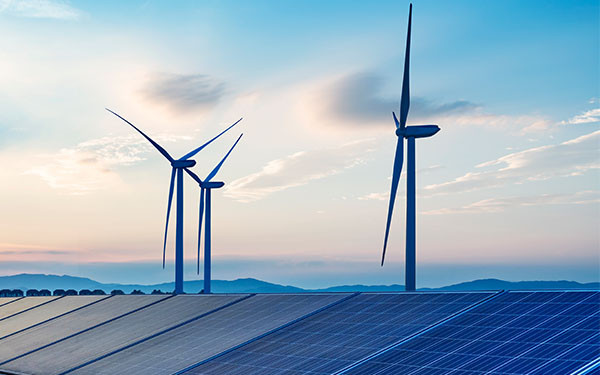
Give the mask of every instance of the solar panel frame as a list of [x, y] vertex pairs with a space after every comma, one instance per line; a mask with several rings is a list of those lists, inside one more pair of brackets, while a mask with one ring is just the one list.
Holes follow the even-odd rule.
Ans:
[[[588, 351], [577, 350], [578, 355], [588, 354], [579, 363], [584, 364], [600, 354], [600, 334], [589, 333], [587, 340], [563, 334], [576, 327], [584, 328], [599, 322], [600, 305], [589, 301], [600, 298], [598, 291], [588, 291], [588, 295], [572, 291], [512, 291], [504, 294], [459, 316], [452, 322], [446, 322], [432, 328], [429, 333], [401, 343], [346, 370], [343, 374], [380, 374], [397, 373], [401, 366], [403, 374], [428, 374], [439, 370], [451, 374], [488, 372], [493, 373], [530, 373], [534, 374], [563, 373], [568, 370], [568, 364], [573, 371], [574, 358], [564, 358], [566, 354], [573, 351], [573, 342], [588, 346]], [[564, 315], [580, 306], [585, 306], [572, 314], [580, 320]], [[548, 372], [550, 366], [560, 367], [560, 372]], [[549, 326], [554, 318], [558, 324], [558, 328]], [[595, 345], [589, 346], [589, 341], [594, 341]], [[536, 354], [538, 358], [532, 358], [530, 354]], [[555, 343], [551, 340], [563, 340]], [[453, 362], [453, 358], [461, 359]]]
[[257, 295], [216, 312], [124, 349], [88, 364], [68, 371], [77, 374], [137, 374], [160, 373], [179, 373], [183, 369], [223, 354], [281, 328], [355, 295], [346, 293], [303, 294], [281, 294]]
[[8, 361], [22, 356], [40, 348], [61, 340], [98, 325], [103, 324], [117, 317], [123, 316], [161, 301], [171, 296], [169, 295], [157, 295], [129, 296], [122, 295], [110, 297], [61, 317], [45, 322], [21, 332], [16, 333], [0, 340], [0, 365]]
[[90, 328], [0, 364], [0, 370], [16, 371], [27, 373], [63, 373], [101, 356], [155, 334], [167, 328], [181, 324], [228, 304], [248, 297], [248, 295], [233, 294], [229, 295], [177, 295], [166, 298], [158, 302]]
[[[234, 374], [240, 373], [247, 374], [257, 373], [263, 375], [284, 373], [313, 374], [331, 374], [397, 341], [402, 338], [469, 306], [478, 300], [487, 298], [493, 293], [485, 292], [472, 294], [459, 292], [421, 292], [419, 293], [363, 293], [359, 295], [311, 317], [212, 360], [200, 364], [188, 370], [185, 374], [216, 374], [224, 372]], [[459, 296], [465, 299], [466, 303], [461, 303]], [[439, 304], [433, 305], [435, 299]]]
[[58, 299], [62, 298], [62, 296], [59, 297], [55, 296], [37, 296], [33, 297], [24, 297], [0, 306], [0, 321], [7, 319], [13, 316], [24, 312], [37, 307], [51, 302]]
[[50, 320], [54, 319], [94, 303], [96, 303], [111, 296], [93, 296], [66, 296], [52, 301], [52, 303], [41, 304], [34, 309], [30, 309], [2, 320], [0, 320], [0, 340], [16, 333], [38, 325]]
[[15, 301], [19, 299], [24, 298], [25, 297], [0, 297], [0, 307], [1, 307], [7, 304]]

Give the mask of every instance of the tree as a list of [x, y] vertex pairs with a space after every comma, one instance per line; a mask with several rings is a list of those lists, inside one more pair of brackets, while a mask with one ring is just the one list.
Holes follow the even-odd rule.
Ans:
[[65, 290], [61, 289], [55, 289], [53, 292], [53, 296], [64, 296], [65, 294]]
[[159, 294], [166, 294], [159, 289], [155, 289], [150, 293], [154, 295]]
[[11, 293], [12, 292], [8, 289], [1, 289], [0, 292], [0, 297], [9, 297]]
[[15, 297], [23, 297], [24, 294], [22, 290], [18, 289], [13, 289], [11, 292], [12, 296]]
[[38, 290], [36, 289], [28, 289], [26, 292], [26, 296], [38, 296], [40, 295]]
[[83, 289], [79, 291], [79, 295], [90, 295], [93, 293], [88, 289]]
[[111, 291], [111, 295], [123, 295], [125, 294], [122, 290], [116, 289]]
[[145, 293], [143, 291], [134, 289], [130, 294], [133, 295], [144, 295]]
[[51, 294], [50, 290], [46, 289], [41, 289], [43, 290], [40, 290], [38, 295], [41, 296], [51, 296]]
[[65, 295], [69, 296], [76, 295], [78, 294], [76, 290], [72, 289], [69, 289], [65, 291]]
[[96, 290], [93, 290], [91, 294], [94, 295], [106, 295], [106, 294], [103, 290], [99, 289], [94, 289]]

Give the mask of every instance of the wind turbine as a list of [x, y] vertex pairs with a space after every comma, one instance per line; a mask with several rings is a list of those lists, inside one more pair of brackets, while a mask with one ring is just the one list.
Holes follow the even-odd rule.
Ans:
[[171, 163], [172, 169], [170, 181], [169, 193], [166, 220], [163, 249], [163, 270], [165, 266], [165, 256], [169, 219], [176, 175], [177, 177], [177, 199], [176, 234], [175, 269], [175, 294], [179, 294], [183, 293], [183, 169], [194, 166], [197, 162], [189, 159], [230, 129], [242, 120], [241, 118], [232, 125], [201, 146], [189, 152], [179, 159], [175, 159], [162, 147], [130, 122], [118, 114], [107, 108], [106, 110], [118, 117], [131, 126], [145, 138]]
[[428, 125], [406, 126], [407, 118], [410, 104], [409, 83], [409, 72], [412, 12], [412, 4], [410, 4], [403, 79], [399, 121], [393, 111], [393, 116], [397, 128], [395, 132], [398, 138], [393, 168], [391, 190], [385, 235], [382, 256], [381, 267], [384, 263], [395, 198], [403, 164], [404, 142], [405, 137], [407, 141], [407, 189], [406, 220], [405, 291], [416, 291], [416, 204], [415, 181], [415, 139], [430, 137], [437, 133], [440, 129], [437, 125]]
[[199, 212], [198, 239], [198, 244], [197, 273], [199, 273], [201, 236], [202, 223], [205, 207], [206, 205], [205, 235], [204, 248], [204, 293], [211, 293], [211, 190], [220, 188], [224, 186], [224, 182], [213, 182], [211, 180], [217, 173], [223, 164], [243, 135], [242, 133], [227, 153], [223, 158], [208, 175], [203, 181], [193, 172], [186, 168], [185, 170], [199, 185], [201, 189], [200, 193]]

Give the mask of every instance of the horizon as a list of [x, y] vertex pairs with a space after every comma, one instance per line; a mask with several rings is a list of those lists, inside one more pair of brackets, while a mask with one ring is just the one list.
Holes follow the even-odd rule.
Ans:
[[[382, 1], [376, 4], [308, 1], [300, 3], [261, 1], [179, 2], [177, 8], [161, 1], [104, 2], [0, 1], [0, 95], [0, 178], [8, 183], [0, 184], [0, 275], [23, 273], [63, 274], [107, 282], [149, 285], [173, 281], [175, 226], [171, 215], [166, 268], [162, 270], [162, 245], [170, 166], [142, 137], [103, 108], [111, 108], [147, 133], [177, 158], [205, 142], [242, 116], [245, 120], [196, 156], [195, 172], [204, 177], [223, 156], [240, 133], [245, 135], [218, 174], [226, 187], [213, 193], [213, 280], [248, 278], [311, 289], [340, 285], [404, 285], [405, 167], [400, 183], [384, 268], [380, 266], [394, 148], [392, 110], [398, 113], [409, 1]], [[600, 152], [600, 34], [600, 5], [597, 1], [528, 3], [513, 1], [486, 3], [464, 0], [450, 3], [425, 1], [412, 7], [411, 108], [407, 124], [436, 123], [443, 129], [435, 137], [417, 142], [417, 288], [436, 287], [483, 278], [506, 280], [568, 280], [582, 283], [600, 282]], [[185, 281], [203, 280], [195, 271], [199, 190], [185, 175]]]

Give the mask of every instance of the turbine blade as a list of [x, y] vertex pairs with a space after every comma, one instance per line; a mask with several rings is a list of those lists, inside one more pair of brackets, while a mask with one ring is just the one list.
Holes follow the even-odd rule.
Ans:
[[184, 169], [198, 184], [202, 184], [202, 180], [192, 171], [187, 168], [184, 168]]
[[399, 128], [400, 126], [400, 124], [396, 116], [395, 112], [392, 112], [393, 116], [396, 126], [396, 128]]
[[388, 239], [392, 216], [396, 194], [402, 169], [404, 152], [403, 147], [404, 137], [398, 137], [398, 140], [395, 157], [393, 168], [392, 182], [386, 227], [382, 257], [381, 266], [383, 266], [385, 257]]
[[223, 164], [226, 159], [240, 140], [242, 138], [243, 134], [241, 134], [233, 145], [224, 157], [210, 173], [206, 178], [205, 181], [206, 182], [210, 181], [217, 173]]
[[197, 274], [199, 274], [200, 261], [201, 237], [201, 233], [202, 223], [204, 212], [204, 188], [201, 188], [200, 196], [199, 211], [199, 215], [198, 236], [197, 261]]
[[230, 126], [213, 138], [201, 146], [193, 150], [178, 160], [186, 160], [191, 157], [192, 157], [208, 145], [218, 138], [223, 134], [229, 130], [243, 119], [244, 118], [240, 118], [240, 119]]
[[410, 104], [409, 76], [410, 54], [411, 32], [412, 6], [412, 3], [410, 5], [408, 27], [406, 47], [404, 67], [404, 74], [403, 79], [401, 99], [400, 114], [400, 126], [403, 130], [405, 128]]
[[168, 152], [157, 143], [139, 129], [130, 122], [118, 114], [107, 108], [105, 108], [105, 109], [121, 119], [131, 126], [150, 142], [159, 152], [171, 162], [175, 161], [174, 160], [168, 153]]
[[167, 210], [165, 230], [164, 238], [163, 253], [163, 270], [165, 267], [165, 258], [166, 248], [168, 229], [169, 220], [171, 207], [174, 188], [176, 169], [172, 168], [171, 178], [170, 181], [169, 194]]

